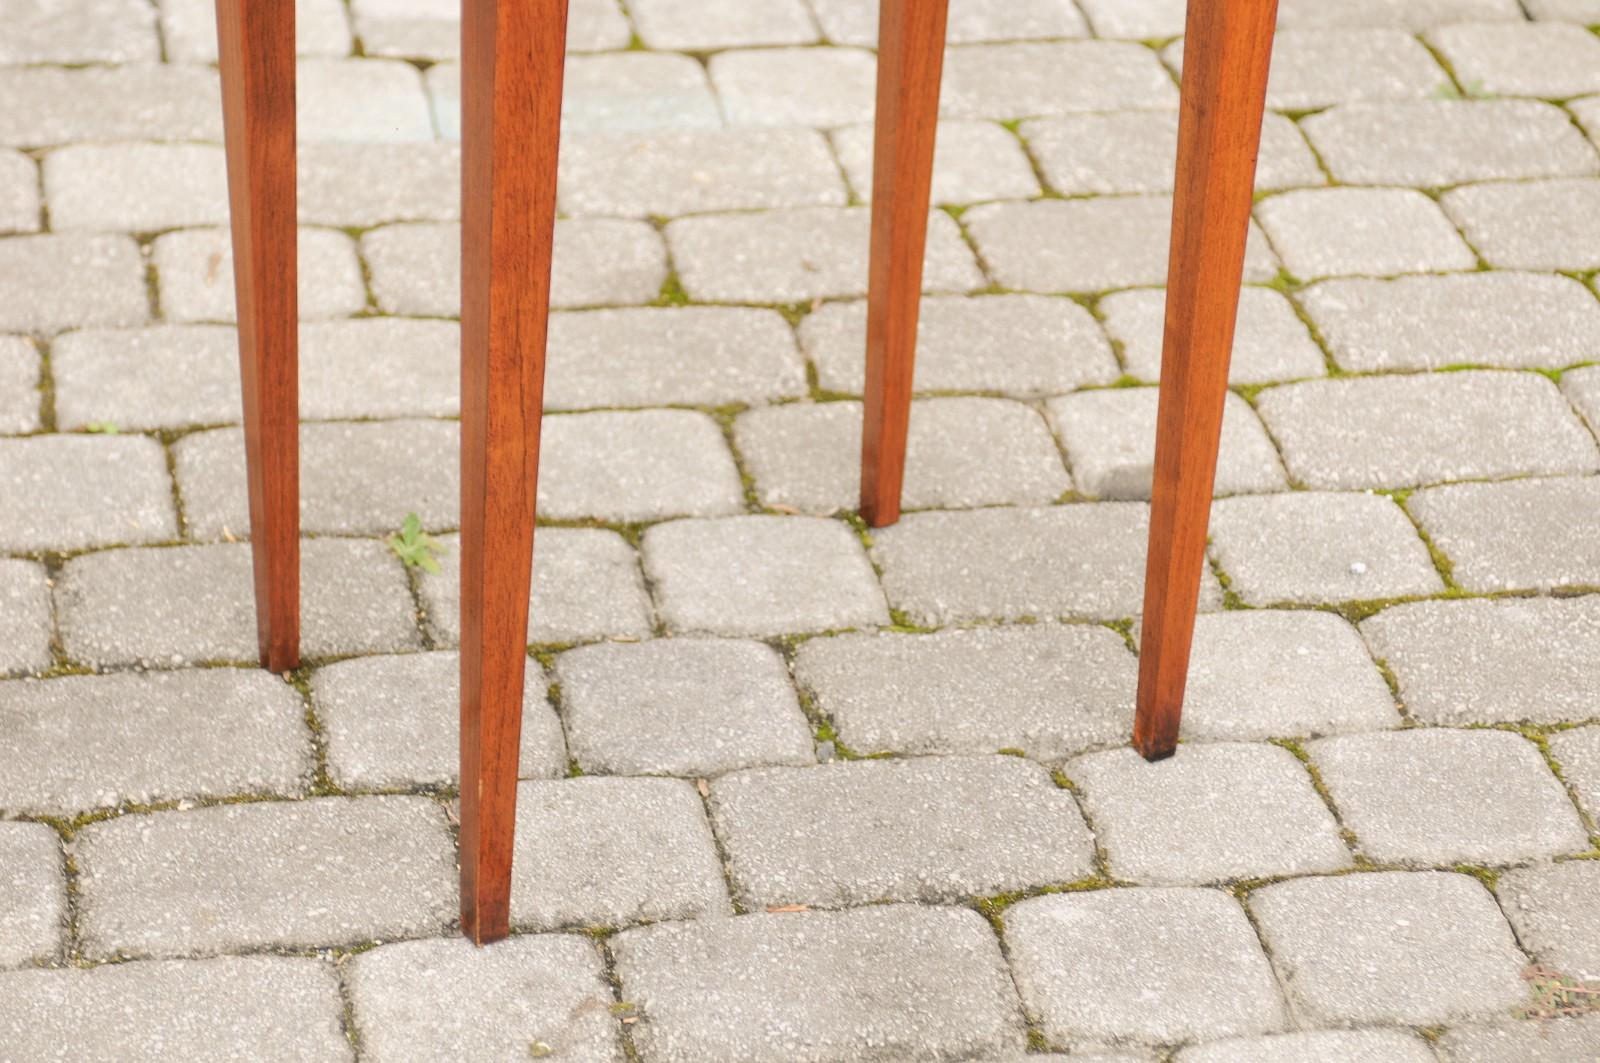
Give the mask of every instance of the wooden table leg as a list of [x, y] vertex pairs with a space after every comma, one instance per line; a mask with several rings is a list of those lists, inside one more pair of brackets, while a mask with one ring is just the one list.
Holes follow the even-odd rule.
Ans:
[[280, 673], [297, 667], [299, 651], [299, 524], [298, 497], [296, 140], [294, 3], [253, 0], [217, 0], [220, 66], [231, 217], [255, 597], [260, 658], [263, 666]]
[[945, 33], [947, 0], [881, 0], [876, 108], [860, 505], [864, 521], [875, 527], [895, 523], [900, 512]]
[[463, 0], [462, 34], [463, 223], [462, 228], [462, 391], [460, 849], [462, 931], [481, 945], [509, 932], [509, 903], [545, 359], [567, 6], [566, 0]]
[[1208, 530], [1209, 514], [1247, 236], [1277, 0], [1189, 0], [1181, 91], [1181, 107], [1143, 619], [1134, 745], [1152, 761], [1170, 755], [1176, 746]]

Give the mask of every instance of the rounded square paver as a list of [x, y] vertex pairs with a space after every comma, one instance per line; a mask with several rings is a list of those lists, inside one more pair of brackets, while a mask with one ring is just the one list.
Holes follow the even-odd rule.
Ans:
[[[1249, 286], [1241, 289], [1236, 333], [1229, 371], [1229, 385], [1237, 386], [1322, 376], [1327, 372], [1324, 355], [1286, 297], [1273, 289]], [[1140, 289], [1111, 293], [1098, 303], [1109, 333], [1121, 342], [1128, 374], [1149, 382], [1159, 382], [1164, 331], [1165, 291]]]
[[1062, 769], [1080, 790], [1112, 877], [1156, 885], [1197, 884], [1338, 870], [1351, 865], [1351, 857], [1340, 836], [1338, 824], [1318, 796], [1305, 769], [1288, 750], [1265, 744], [1189, 744], [1182, 745], [1174, 757], [1150, 764], [1130, 748], [1094, 753], [1067, 762]]
[[43, 671], [52, 664], [51, 642], [54, 635], [50, 578], [44, 566], [35, 562], [13, 559], [0, 559], [0, 675]]
[[1304, 878], [1267, 886], [1251, 893], [1249, 904], [1300, 1022], [1310, 1024], [1390, 1024], [1423, 1026], [1505, 1014], [1528, 1001], [1528, 986], [1520, 974], [1527, 963], [1492, 897], [1476, 879], [1466, 875], [1428, 871], [1367, 873]]
[[1255, 213], [1291, 275], [1304, 279], [1343, 274], [1380, 275], [1474, 269], [1477, 259], [1436, 203], [1415, 190], [1391, 189], [1330, 188], [1296, 191], [1270, 197], [1258, 204]]
[[1360, 850], [1378, 862], [1432, 865], [1501, 864], [1580, 851], [1589, 847], [1587, 832], [1566, 793], [1533, 744], [1517, 734], [1503, 731], [1431, 728], [1320, 739], [1306, 746], [1346, 826], [1355, 833]]
[[1436, 1063], [1436, 1058], [1426, 1041], [1409, 1031], [1389, 1030], [1322, 1030], [1230, 1039], [1185, 1047], [1174, 1058], [1174, 1063], [1367, 1063]]
[[[56, 960], [60, 953], [67, 916], [67, 899], [61, 839], [54, 829], [41, 823], [0, 822], [0, 866], [6, 869], [0, 877], [0, 969]], [[0, 1033], [6, 1029], [5, 1007], [0, 1004]]]
[[158, 440], [141, 436], [55, 434], [0, 440], [0, 511], [10, 515], [0, 530], [0, 548], [15, 552], [68, 551], [119, 544], [147, 543], [177, 538], [178, 529], [165, 456]]
[[[936, 204], [963, 204], [996, 199], [1026, 199], [1041, 195], [1040, 185], [1017, 138], [998, 123], [978, 121], [946, 121], [938, 124], [930, 199]], [[869, 123], [840, 129], [831, 135], [842, 165], [861, 202], [871, 202], [874, 147], [874, 129]], [[1035, 0], [1062, 7], [1059, 0]]]
[[1479, 1026], [1465, 1026], [1446, 1031], [1436, 1044], [1443, 1063], [1571, 1063], [1575, 1060], [1588, 1060], [1600, 1055], [1600, 1015], [1591, 1014], [1582, 1016], [1539, 1021], [1525, 1021]]
[[1491, 266], [1515, 269], [1592, 270], [1600, 266], [1600, 181], [1589, 179], [1557, 179], [1544, 181], [1487, 183], [1453, 188], [1440, 199], [1442, 207], [1461, 228], [1466, 237]]
[[607, 774], [712, 775], [739, 768], [775, 764], [802, 765], [815, 763], [812, 735], [780, 655], [762, 643], [727, 640], [678, 638], [635, 643], [603, 643], [567, 651], [559, 656], [554, 667], [573, 758], [585, 772]]
[[1590, 984], [1600, 982], [1600, 906], [1595, 903], [1600, 896], [1600, 860], [1573, 860], [1513, 870], [1501, 876], [1495, 887], [1500, 903], [1524, 947], [1544, 964], [1566, 976]]
[[1562, 731], [1548, 737], [1551, 756], [1560, 767], [1564, 778], [1576, 795], [1580, 805], [1588, 814], [1592, 822], [1600, 822], [1600, 726], [1588, 726]]
[[1594, 515], [1600, 514], [1600, 477], [1574, 477], [1447, 485], [1420, 490], [1405, 502], [1435, 545], [1450, 561], [1453, 581], [1466, 590], [1480, 592], [1534, 589], [1544, 591], [1571, 586], [1600, 586], [1600, 536], [1592, 535]]
[[1173, 1042], [1275, 1032], [1287, 1026], [1288, 1014], [1264, 952], [1240, 904], [1220, 890], [1142, 887], [1049, 895], [1021, 901], [1004, 910], [1005, 940], [1023, 1002], [1050, 1042]]
[[1562, 98], [1600, 91], [1600, 41], [1583, 27], [1547, 22], [1514, 24], [1461, 24], [1436, 28], [1428, 34], [1429, 39], [1451, 65], [1458, 81], [1478, 87], [1482, 93], [1500, 96], [1533, 96], [1545, 98]]
[[876, 75], [874, 55], [858, 48], [804, 47], [725, 51], [711, 57], [707, 68], [730, 126], [804, 126], [827, 129], [871, 121], [874, 111]]

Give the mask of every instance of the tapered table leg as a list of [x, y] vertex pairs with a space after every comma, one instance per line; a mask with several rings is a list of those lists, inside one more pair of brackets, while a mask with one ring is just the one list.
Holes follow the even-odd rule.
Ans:
[[1181, 90], [1181, 107], [1143, 619], [1134, 745], [1148, 760], [1169, 756], [1176, 747], [1207, 537], [1208, 521], [1243, 265], [1277, 0], [1189, 0]]
[[947, 11], [947, 0], [881, 0], [871, 228], [860, 513], [870, 526], [883, 526], [897, 521], [900, 512]]
[[461, 786], [461, 919], [465, 935], [480, 945], [507, 935], [540, 433], [567, 6], [566, 0], [464, 0], [462, 30], [463, 223], [462, 227]]
[[298, 505], [295, 29], [293, 0], [217, 0], [219, 52], [231, 217], [255, 597], [260, 658], [264, 667], [281, 672], [297, 667], [299, 651], [299, 522]]

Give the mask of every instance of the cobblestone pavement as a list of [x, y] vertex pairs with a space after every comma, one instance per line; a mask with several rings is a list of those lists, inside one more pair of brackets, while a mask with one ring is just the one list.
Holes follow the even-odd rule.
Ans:
[[[458, 72], [455, 0], [301, 0], [305, 669], [281, 678], [256, 669], [211, 0], [12, 0], [0, 4], [0, 684], [0, 1059], [807, 1061], [1075, 1059], [1148, 1063], [1586, 1061], [1600, 1057], [1600, 1015], [1576, 986], [1600, 986], [1600, 17], [1597, 0], [1284, 0], [1185, 733], [1177, 758], [1149, 766], [1129, 750], [1182, 29], [1182, 0], [953, 0], [904, 520], [869, 535], [855, 517], [876, 15], [858, 0], [573, 0], [544, 460], [510, 941], [479, 952], [455, 934]], [[384, 542], [410, 512], [447, 548], [438, 576], [407, 568]]]

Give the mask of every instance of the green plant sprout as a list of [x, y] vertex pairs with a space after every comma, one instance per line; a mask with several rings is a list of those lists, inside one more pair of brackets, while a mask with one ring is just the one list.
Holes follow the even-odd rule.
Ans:
[[422, 530], [422, 521], [416, 512], [407, 514], [398, 533], [386, 537], [385, 542], [400, 560], [409, 568], [419, 568], [428, 573], [438, 575], [441, 569], [436, 557], [448, 553], [447, 548]]

